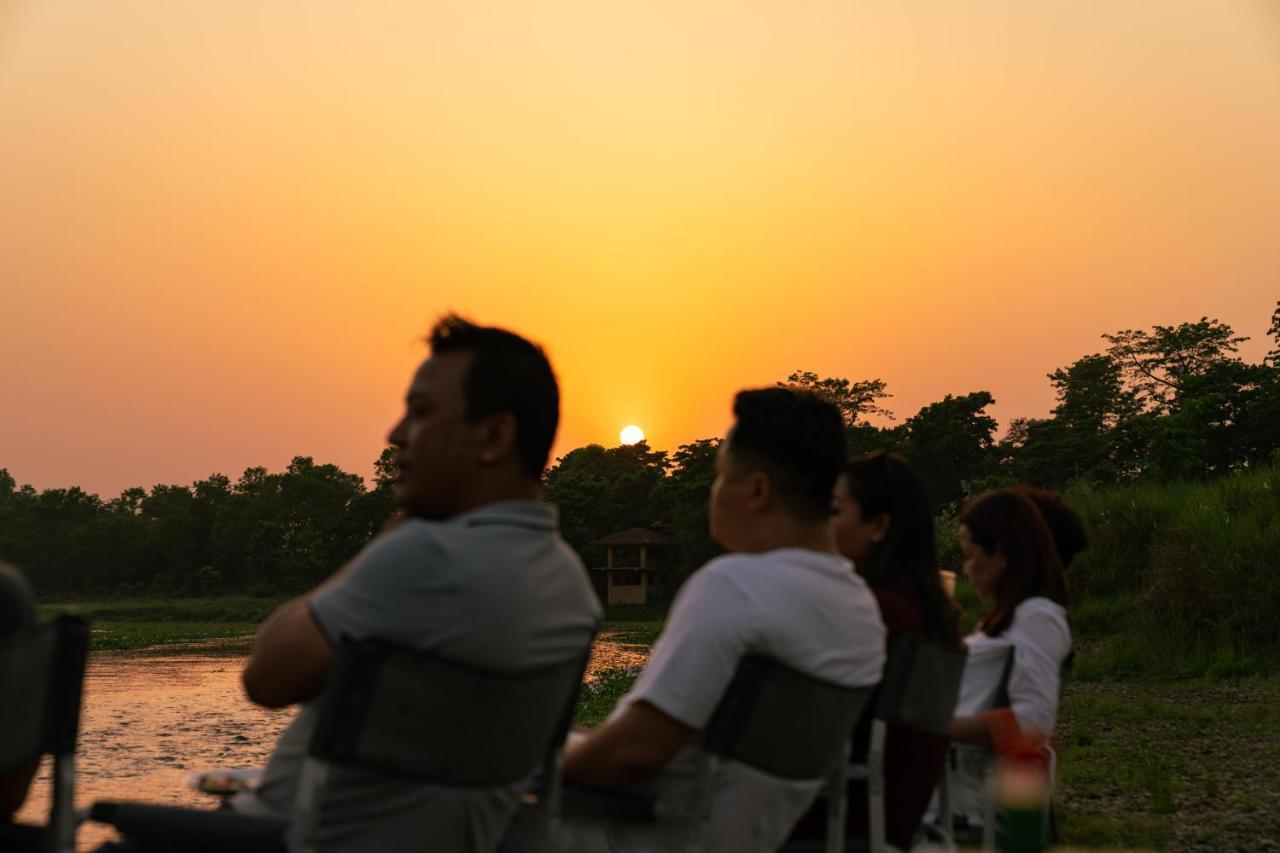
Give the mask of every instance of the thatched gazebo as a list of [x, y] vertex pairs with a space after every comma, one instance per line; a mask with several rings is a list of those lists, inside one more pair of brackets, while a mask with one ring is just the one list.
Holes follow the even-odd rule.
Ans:
[[609, 604], [646, 604], [650, 592], [665, 592], [669, 587], [670, 576], [674, 569], [680, 543], [677, 539], [662, 533], [642, 528], [630, 528], [602, 537], [591, 544], [606, 548], [606, 565], [590, 568], [597, 578], [603, 577], [603, 583], [596, 584], [603, 600]]

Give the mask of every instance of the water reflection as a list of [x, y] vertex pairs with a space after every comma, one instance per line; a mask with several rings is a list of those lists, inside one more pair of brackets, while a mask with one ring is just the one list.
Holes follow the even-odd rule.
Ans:
[[[296, 711], [270, 711], [251, 704], [244, 696], [239, 679], [245, 660], [245, 647], [221, 645], [173, 652], [94, 652], [87, 669], [79, 748], [76, 799], [78, 807], [103, 799], [122, 799], [201, 807], [213, 806], [214, 799], [188, 789], [185, 778], [192, 772], [216, 768], [263, 765], [279, 733]], [[603, 669], [634, 666], [645, 661], [645, 649], [619, 644], [604, 634], [594, 648], [587, 679]], [[23, 821], [41, 822], [47, 814], [50, 769], [46, 761], [18, 818]], [[89, 823], [81, 827], [79, 849], [88, 850], [115, 836], [109, 828]]]

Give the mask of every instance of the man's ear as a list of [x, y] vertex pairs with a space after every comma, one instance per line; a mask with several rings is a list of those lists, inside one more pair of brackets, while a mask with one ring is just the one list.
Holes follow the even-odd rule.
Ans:
[[757, 513], [768, 508], [774, 499], [774, 489], [772, 479], [766, 471], [756, 470], [746, 475], [746, 500], [748, 508]]
[[488, 465], [496, 463], [506, 458], [515, 450], [518, 426], [515, 416], [507, 412], [500, 412], [482, 419], [478, 427], [479, 458], [482, 464]]

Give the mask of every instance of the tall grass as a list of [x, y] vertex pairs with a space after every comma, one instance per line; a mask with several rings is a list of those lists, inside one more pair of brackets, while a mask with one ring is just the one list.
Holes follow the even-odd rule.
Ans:
[[1229, 642], [1245, 648], [1280, 644], [1280, 467], [1273, 466], [1204, 483], [1140, 484], [1104, 489], [1078, 486], [1068, 490], [1067, 498], [1081, 515], [1090, 534], [1091, 546], [1072, 563], [1069, 580], [1082, 607], [1094, 607], [1091, 617], [1104, 624], [1119, 618], [1166, 630], [1193, 642]]
[[[1205, 482], [1145, 483], [1106, 487], [1077, 484], [1067, 490], [1066, 499], [1083, 517], [1091, 545], [1073, 561], [1067, 573], [1072, 593], [1070, 620], [1080, 648], [1075, 675], [1080, 678], [1187, 677], [1231, 677], [1280, 669], [1280, 466], [1274, 465]], [[939, 552], [944, 568], [959, 569], [959, 554], [953, 510], [938, 519]], [[982, 608], [971, 588], [962, 579], [957, 588], [957, 599], [970, 625]]]

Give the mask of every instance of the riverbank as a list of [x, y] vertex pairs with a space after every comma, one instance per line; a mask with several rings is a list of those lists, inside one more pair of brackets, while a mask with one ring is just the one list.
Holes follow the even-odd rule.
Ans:
[[73, 613], [89, 619], [92, 625], [91, 651], [130, 651], [161, 648], [179, 648], [208, 646], [213, 643], [233, 649], [247, 650], [259, 623], [286, 599], [246, 597], [212, 597], [185, 599], [126, 599], [44, 603], [38, 607], [40, 618], [46, 619], [59, 613]]
[[[1280, 848], [1268, 839], [1280, 838], [1280, 738], [1280, 676], [1269, 663], [1275, 656], [1250, 657], [1184, 657], [1181, 671], [1138, 677], [1143, 667], [1135, 655], [1152, 654], [1151, 643], [1129, 642], [1122, 634], [1098, 636], [1103, 620], [1082, 606], [1076, 675], [1064, 692], [1058, 733], [1059, 771], [1057, 790], [1063, 842], [1073, 845], [1187, 850]], [[42, 616], [70, 609], [94, 620], [93, 648], [98, 651], [199, 649], [235, 653], [246, 652], [257, 625], [282, 599], [232, 598], [214, 599], [104, 601], [43, 605]], [[634, 681], [663, 625], [664, 605], [608, 607], [589, 681], [583, 686], [575, 719], [588, 727], [600, 723]]]

